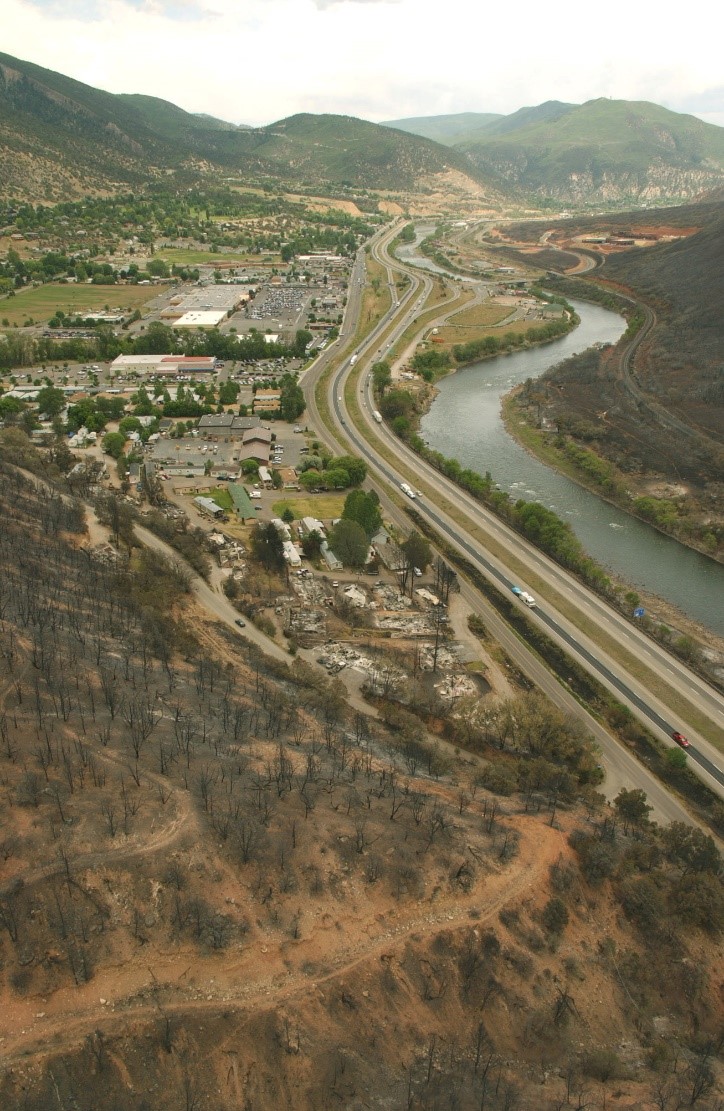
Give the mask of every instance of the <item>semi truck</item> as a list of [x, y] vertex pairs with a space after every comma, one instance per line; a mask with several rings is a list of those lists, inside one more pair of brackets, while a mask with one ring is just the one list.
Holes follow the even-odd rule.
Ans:
[[376, 409], [372, 411], [373, 418], [377, 423], [382, 424], [383, 420], [381, 413]]

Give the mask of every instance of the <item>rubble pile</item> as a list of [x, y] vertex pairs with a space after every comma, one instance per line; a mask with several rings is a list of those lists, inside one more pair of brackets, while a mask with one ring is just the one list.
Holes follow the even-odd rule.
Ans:
[[460, 672], [444, 676], [440, 682], [435, 684], [435, 689], [440, 698], [449, 702], [453, 702], [459, 698], [479, 694], [479, 689], [474, 679], [465, 673]]

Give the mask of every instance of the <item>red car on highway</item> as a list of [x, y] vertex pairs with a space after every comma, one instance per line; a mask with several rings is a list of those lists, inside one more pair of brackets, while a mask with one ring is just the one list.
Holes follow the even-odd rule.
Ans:
[[681, 732], [675, 731], [671, 734], [673, 740], [683, 748], [687, 748], [690, 747], [690, 742]]

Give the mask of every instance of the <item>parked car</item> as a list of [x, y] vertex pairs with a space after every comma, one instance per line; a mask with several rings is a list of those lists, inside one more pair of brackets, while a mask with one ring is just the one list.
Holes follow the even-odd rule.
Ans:
[[690, 747], [690, 743], [688, 739], [682, 733], [678, 731], [674, 731], [671, 735], [673, 740], [683, 748], [687, 748]]

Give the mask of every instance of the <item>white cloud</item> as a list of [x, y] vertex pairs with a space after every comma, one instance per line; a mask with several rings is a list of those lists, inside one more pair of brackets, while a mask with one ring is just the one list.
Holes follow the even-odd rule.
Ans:
[[238, 122], [261, 124], [301, 111], [345, 113], [378, 120], [466, 110], [508, 112], [549, 99], [579, 102], [600, 96], [650, 100], [707, 115], [723, 110], [706, 101], [706, 93], [720, 83], [721, 67], [717, 36], [700, 34], [708, 13], [707, 0], [690, 0], [685, 21], [659, 7], [653, 20], [647, 6], [609, 0], [605, 21], [578, 11], [564, 15], [533, 0], [520, 0], [515, 8], [474, 4], [467, 0], [299, 0], [4, 0], [3, 50], [113, 92], [141, 92], [166, 98], [191, 111], [201, 111]]
[[316, 7], [321, 10], [329, 8], [333, 6], [345, 3], [366, 4], [384, 4], [399, 3], [403, 0], [313, 0]]

